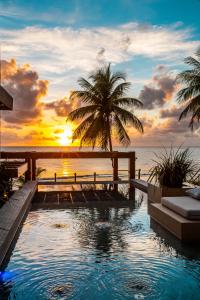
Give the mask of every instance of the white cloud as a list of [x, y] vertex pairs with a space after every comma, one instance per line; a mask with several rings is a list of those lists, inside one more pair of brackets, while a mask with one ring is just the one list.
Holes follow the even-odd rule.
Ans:
[[109, 61], [116, 63], [131, 60], [133, 56], [143, 56], [151, 58], [168, 60], [181, 58], [193, 52], [200, 45], [200, 41], [195, 40], [191, 40], [192, 33], [190, 29], [182, 29], [176, 26], [166, 27], [147, 25], [143, 25], [136, 23], [131, 23], [113, 28], [102, 27], [88, 29], [84, 28], [80, 29], [64, 28], [51, 28], [29, 27], [19, 30], [0, 29], [0, 36], [4, 43], [4, 47], [7, 58], [14, 57], [24, 58], [38, 65], [39, 68], [48, 66], [48, 70], [54, 72], [62, 72], [67, 69], [76, 69], [90, 70], [97, 62], [97, 56], [100, 50], [104, 48], [104, 58]]
[[[30, 63], [42, 77], [50, 81], [50, 92], [55, 95], [57, 92], [59, 97], [63, 97], [63, 92], [74, 87], [76, 80], [79, 76], [84, 76], [102, 62], [108, 61], [114, 64], [120, 64], [131, 61], [138, 57], [141, 61], [141, 67], [145, 68], [143, 61], [143, 57], [156, 60], [156, 65], [159, 60], [165, 60], [167, 64], [173, 63], [177, 65], [181, 63], [184, 57], [193, 53], [200, 44], [200, 41], [193, 39], [191, 29], [187, 28], [183, 29], [180, 24], [174, 24], [171, 26], [161, 26], [145, 25], [137, 23], [129, 23], [114, 28], [110, 27], [85, 28], [75, 29], [70, 27], [56, 28], [28, 27], [21, 29], [14, 30], [10, 29], [0, 29], [0, 38], [2, 42], [3, 59], [16, 58], [17, 63]], [[60, 82], [58, 87], [51, 87], [51, 83]], [[99, 54], [103, 50], [103, 56], [99, 60]]]

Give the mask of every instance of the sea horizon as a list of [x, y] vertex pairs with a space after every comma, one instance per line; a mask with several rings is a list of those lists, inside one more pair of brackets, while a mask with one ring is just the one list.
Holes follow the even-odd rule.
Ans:
[[[74, 173], [76, 173], [78, 177], [86, 177], [90, 176], [92, 177], [95, 173], [102, 178], [105, 176], [112, 176], [112, 165], [110, 159], [38, 159], [37, 162], [37, 166], [45, 169], [46, 170], [42, 175], [43, 178], [52, 178], [56, 175], [58, 177], [69, 177], [74, 176]], [[114, 147], [114, 151], [135, 151], [136, 155], [136, 178], [140, 168], [141, 172], [141, 177], [147, 180], [147, 175], [142, 175], [148, 173], [153, 166], [155, 162], [154, 161], [156, 158], [156, 154], [162, 153], [164, 148], [162, 146], [158, 147], [152, 147], [147, 147]], [[73, 146], [10, 146], [8, 147], [2, 146], [0, 151], [55, 151], [55, 152], [68, 150], [73, 151], [102, 151], [98, 148], [93, 149], [90, 147], [83, 147], [81, 148]], [[119, 176], [126, 178], [128, 174], [128, 159], [119, 159]], [[191, 153], [191, 157], [195, 162], [200, 164], [200, 147], [189, 147]], [[170, 149], [170, 147], [165, 147], [166, 151]], [[182, 148], [189, 148], [182, 145], [181, 149]], [[175, 149], [179, 147], [174, 147]]]
[[[101, 151], [105, 151], [98, 147], [95, 147], [94, 149], [90, 146], [84, 146], [80, 148], [79, 146], [73, 146], [69, 145], [65, 146], [59, 145], [51, 146], [53, 145], [35, 145], [27, 146], [21, 145], [17, 146], [9, 145], [1, 145], [1, 147], [0, 147], [2, 151], [6, 151], [7, 148], [58, 148], [63, 149], [74, 148], [79, 150], [80, 151], [86, 148], [86, 149], [90, 149], [92, 151], [96, 151], [100, 150]], [[175, 145], [171, 144], [173, 145], [169, 145], [151, 146], [146, 145], [140, 146], [131, 146], [127, 147], [117, 146], [113, 146], [113, 149], [114, 151], [118, 149], [121, 151], [130, 150], [141, 148], [159, 148], [168, 149], [172, 147], [176, 149], [177, 148], [185, 149], [186, 148], [200, 148], [200, 145], [193, 145], [191, 146], [182, 144], [180, 145]]]

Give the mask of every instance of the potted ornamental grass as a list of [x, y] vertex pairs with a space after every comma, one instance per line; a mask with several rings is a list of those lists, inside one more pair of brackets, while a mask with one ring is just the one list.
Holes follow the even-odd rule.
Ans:
[[179, 149], [173, 149], [172, 146], [169, 150], [165, 149], [159, 154], [155, 154], [156, 158], [157, 159], [153, 160], [155, 165], [150, 169], [150, 175], [148, 181], [148, 199], [152, 202], [160, 202], [162, 196], [181, 196], [185, 195], [185, 191], [190, 187], [183, 185], [190, 180], [199, 173], [200, 169], [198, 164], [193, 161], [189, 148], [185, 149], [177, 148]]

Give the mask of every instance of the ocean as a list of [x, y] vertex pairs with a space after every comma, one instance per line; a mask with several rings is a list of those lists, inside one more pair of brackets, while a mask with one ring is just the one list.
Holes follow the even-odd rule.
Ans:
[[[95, 171], [101, 178], [108, 176], [109, 177], [112, 173], [112, 165], [110, 159], [50, 159], [42, 160], [37, 160], [37, 167], [41, 167], [47, 170], [42, 175], [43, 178], [54, 177], [55, 172], [58, 178], [64, 176], [68, 177], [73, 176], [76, 171], [77, 176], [83, 177], [93, 175]], [[128, 147], [130, 148], [115, 147], [114, 150], [117, 151], [135, 151], [137, 159], [136, 160], [136, 170], [141, 169], [141, 174], [148, 174], [149, 169], [154, 165], [155, 154], [160, 154], [163, 150], [163, 148], [143, 147]], [[78, 147], [1, 147], [2, 151], [80, 151]], [[126, 177], [128, 169], [128, 159], [119, 159], [119, 173], [121, 177]], [[195, 162], [200, 164], [200, 147], [190, 147], [191, 155]], [[91, 151], [91, 148], [86, 147], [81, 149], [81, 151]], [[170, 148], [164, 148], [168, 150]], [[145, 175], [141, 176], [145, 178]]]

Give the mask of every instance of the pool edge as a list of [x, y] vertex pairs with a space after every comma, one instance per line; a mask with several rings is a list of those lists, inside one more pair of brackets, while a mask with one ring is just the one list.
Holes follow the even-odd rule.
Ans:
[[23, 221], [25, 216], [30, 208], [31, 202], [34, 196], [37, 189], [37, 181], [30, 181], [25, 183], [23, 187], [12, 195], [8, 202], [7, 201], [0, 210], [0, 268], [3, 263], [7, 253], [15, 237], [17, 232]]

